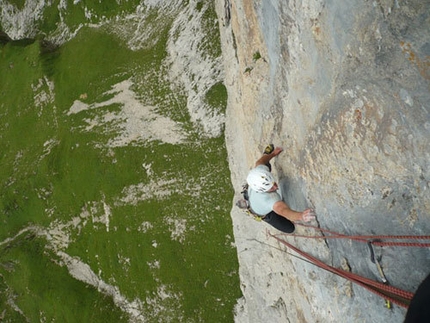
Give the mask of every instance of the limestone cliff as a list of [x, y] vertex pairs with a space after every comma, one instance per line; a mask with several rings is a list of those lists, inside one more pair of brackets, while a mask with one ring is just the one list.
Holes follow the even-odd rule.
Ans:
[[[217, 1], [229, 99], [227, 113], [226, 136], [233, 182], [238, 195], [247, 173], [267, 143], [272, 142], [286, 149], [275, 161], [274, 170], [280, 181], [284, 199], [294, 209], [313, 207], [317, 213], [317, 226], [346, 234], [367, 235], [421, 235], [430, 233], [430, 171], [429, 167], [430, 105], [430, 1], [415, 0], [409, 1], [386, 0], [366, 1], [288, 0], [223, 1]], [[233, 206], [232, 216], [240, 266], [242, 288], [244, 296], [238, 307], [236, 322], [402, 322], [406, 310], [395, 305], [390, 311], [384, 307], [384, 300], [362, 288], [297, 258], [267, 235], [266, 230], [279, 234], [264, 223], [254, 221]], [[315, 240], [287, 237], [289, 241], [334, 267], [343, 267], [368, 278], [380, 280], [366, 245], [343, 240]], [[413, 292], [430, 270], [430, 252], [423, 248], [385, 247], [376, 249], [385, 273], [391, 285]]]

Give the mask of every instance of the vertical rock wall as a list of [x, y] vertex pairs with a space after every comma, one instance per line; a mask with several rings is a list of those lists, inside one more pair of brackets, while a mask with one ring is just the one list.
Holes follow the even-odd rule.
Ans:
[[[346, 234], [368, 235], [373, 234], [423, 235], [430, 233], [430, 143], [430, 1], [378, 0], [374, 1], [274, 0], [237, 1], [217, 0], [229, 98], [226, 133], [233, 183], [238, 193], [248, 171], [269, 141], [286, 149], [276, 160], [274, 168], [280, 182], [284, 198], [294, 209], [315, 208], [319, 226]], [[237, 322], [401, 322], [406, 311], [396, 306], [387, 311], [380, 297], [294, 257], [267, 235], [266, 230], [278, 233], [265, 224], [254, 221], [233, 207], [232, 213], [244, 295], [238, 308]], [[375, 265], [370, 262], [368, 246], [347, 241], [296, 239], [289, 237], [290, 241], [327, 263], [375, 280], [380, 279]], [[385, 247], [376, 249], [388, 279], [392, 285], [413, 292], [430, 270], [430, 251], [423, 248]]]

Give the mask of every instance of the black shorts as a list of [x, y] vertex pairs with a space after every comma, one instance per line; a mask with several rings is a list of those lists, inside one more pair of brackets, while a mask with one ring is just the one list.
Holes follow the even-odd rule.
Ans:
[[262, 219], [266, 222], [274, 227], [280, 231], [287, 233], [291, 233], [294, 232], [295, 228], [294, 223], [289, 220], [279, 215], [273, 211], [269, 213]]

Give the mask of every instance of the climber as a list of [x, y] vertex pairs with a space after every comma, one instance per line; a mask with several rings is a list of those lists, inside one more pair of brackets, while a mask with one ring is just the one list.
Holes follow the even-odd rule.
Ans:
[[282, 232], [291, 233], [295, 230], [294, 222], [298, 221], [309, 222], [316, 218], [313, 209], [307, 209], [302, 212], [298, 212], [291, 209], [282, 199], [278, 191], [278, 186], [271, 172], [271, 159], [280, 154], [283, 150], [280, 146], [275, 148], [271, 143], [266, 148], [261, 158], [257, 160], [254, 168], [249, 172], [247, 178], [248, 188], [247, 192], [248, 196], [248, 201], [251, 212], [261, 217], [266, 222]]

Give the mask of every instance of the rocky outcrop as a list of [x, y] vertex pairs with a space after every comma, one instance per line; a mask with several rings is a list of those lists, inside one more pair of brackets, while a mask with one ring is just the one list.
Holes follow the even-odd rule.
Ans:
[[[430, 233], [430, 171], [429, 167], [430, 105], [430, 2], [416, 0], [405, 2], [393, 0], [357, 1], [292, 0], [288, 1], [239, 1], [217, 0], [229, 99], [227, 113], [226, 136], [232, 180], [238, 195], [247, 173], [269, 141], [286, 149], [275, 161], [274, 170], [280, 181], [284, 199], [295, 209], [314, 208], [318, 214], [316, 224], [323, 228], [354, 235], [421, 235]], [[362, 288], [302, 260], [268, 236], [266, 230], [279, 234], [264, 223], [254, 221], [233, 206], [232, 215], [239, 260], [243, 298], [238, 305], [237, 322], [402, 322], [406, 310], [395, 305], [391, 310], [384, 308], [384, 300]], [[375, 265], [371, 263], [366, 245], [335, 239], [317, 240], [283, 237], [331, 266], [345, 269], [375, 280], [380, 280]], [[413, 292], [429, 271], [430, 252], [423, 248], [385, 247], [376, 249], [385, 273], [391, 285]]]

